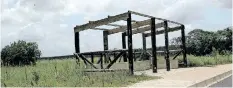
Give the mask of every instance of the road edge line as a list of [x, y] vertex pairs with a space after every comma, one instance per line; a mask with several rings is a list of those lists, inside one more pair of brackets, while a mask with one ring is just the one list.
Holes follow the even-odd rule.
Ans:
[[233, 75], [228, 75], [214, 82], [207, 85], [206, 87], [210, 87], [210, 86], [223, 80]]
[[188, 86], [188, 88], [193, 87], [206, 87], [210, 85], [210, 84], [220, 80], [231, 75], [232, 75], [232, 70], [225, 72], [213, 77], [207, 79], [203, 81], [201, 81], [197, 83], [193, 84], [190, 86]]

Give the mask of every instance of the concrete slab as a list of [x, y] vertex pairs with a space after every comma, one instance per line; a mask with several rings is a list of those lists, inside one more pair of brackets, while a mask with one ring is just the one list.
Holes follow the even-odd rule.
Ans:
[[143, 74], [151, 76], [158, 76], [162, 77], [162, 79], [152, 80], [140, 82], [129, 86], [130, 87], [187, 87], [189, 86], [197, 83], [215, 76], [232, 70], [232, 64], [228, 64], [224, 65], [220, 65], [211, 67], [200, 67], [188, 68], [172, 69], [168, 72], [164, 69], [158, 70], [158, 73], [152, 73], [152, 71], [150, 70], [136, 72], [134, 73], [138, 75]]

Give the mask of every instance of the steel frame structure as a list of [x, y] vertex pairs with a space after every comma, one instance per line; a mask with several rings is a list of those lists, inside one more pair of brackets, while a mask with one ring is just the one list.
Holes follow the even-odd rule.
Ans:
[[[142, 33], [143, 45], [143, 51], [146, 51], [146, 42], [145, 38], [151, 36], [152, 46], [152, 68], [153, 72], [157, 73], [157, 66], [156, 45], [156, 35], [163, 34], [164, 32], [165, 36], [165, 58], [168, 72], [170, 69], [169, 52], [168, 45], [168, 32], [171, 32], [181, 30], [182, 44], [183, 61], [185, 65], [186, 66], [187, 66], [185, 38], [185, 30], [184, 32], [185, 27], [183, 24], [165, 19], [155, 17], [140, 13], [133, 11], [129, 11], [127, 12], [113, 16], [109, 16], [106, 18], [95, 21], [89, 21], [89, 23], [84, 24], [75, 26], [74, 29], [75, 37], [74, 35], [75, 43], [75, 51], [76, 59], [80, 58], [84, 60], [85, 64], [87, 61], [90, 65], [93, 60], [90, 63], [83, 55], [94, 55], [101, 55], [100, 62], [103, 63], [102, 61], [102, 57], [105, 53], [105, 59], [110, 57], [107, 57], [106, 53], [117, 52], [119, 53], [116, 58], [112, 61], [110, 63], [106, 68], [110, 68], [112, 64], [114, 64], [118, 58], [122, 55], [124, 58], [124, 62], [128, 61], [129, 65], [129, 71], [132, 76], [134, 73], [133, 68], [134, 70], [133, 63], [133, 57], [132, 36], [133, 34]], [[87, 29], [99, 30], [103, 30], [103, 41], [104, 51], [89, 52], [81, 53], [80, 54], [80, 49], [79, 42], [80, 44], [79, 37], [79, 33], [80, 31], [89, 30]], [[108, 50], [108, 35], [109, 35], [113, 34], [121, 32], [122, 32], [122, 50]], [[148, 18], [150, 18], [142, 21], [138, 21], [132, 20], [131, 16], [132, 14]], [[127, 21], [127, 25], [123, 25], [113, 24], [112, 23], [118, 21]], [[109, 29], [103, 28], [96, 28], [104, 25], [113, 26], [118, 28]], [[171, 28], [169, 28], [168, 23], [179, 25], [179, 26]], [[128, 37], [128, 49], [126, 49], [126, 38], [124, 37]], [[164, 22], [156, 23], [156, 20], [159, 20]], [[162, 28], [165, 30], [155, 30], [158, 28]], [[149, 33], [143, 33], [146, 31], [152, 31]]]

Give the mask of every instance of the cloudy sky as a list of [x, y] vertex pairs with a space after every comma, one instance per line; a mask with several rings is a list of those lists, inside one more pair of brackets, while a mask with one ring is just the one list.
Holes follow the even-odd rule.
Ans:
[[[104, 18], [108, 15], [114, 15], [122, 13], [130, 10], [168, 19], [176, 21], [185, 24], [186, 29], [186, 33], [196, 28], [199, 28], [210, 31], [214, 31], [225, 28], [232, 25], [232, 0], [1, 0], [1, 48], [9, 44], [14, 41], [19, 40], [23, 40], [36, 42], [39, 44], [39, 48], [42, 52], [42, 56], [53, 56], [68, 55], [74, 53], [74, 32], [73, 28], [75, 25], [79, 25], [92, 21]], [[80, 42], [81, 52], [103, 50], [102, 31], [89, 30], [80, 32], [81, 37]], [[110, 49], [116, 48], [121, 49], [121, 37], [119, 33], [118, 34], [110, 35], [109, 38], [109, 45]], [[137, 34], [133, 36], [133, 48], [142, 48], [141, 38], [141, 34]], [[164, 35], [158, 35], [157, 38], [157, 46], [164, 45]], [[169, 39], [180, 36], [180, 31], [176, 31], [178, 32], [169, 33]], [[150, 47], [150, 38], [147, 38], [147, 46]]]

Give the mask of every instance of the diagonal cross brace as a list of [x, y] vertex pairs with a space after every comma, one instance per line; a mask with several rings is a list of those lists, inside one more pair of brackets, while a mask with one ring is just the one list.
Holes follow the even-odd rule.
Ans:
[[115, 57], [113, 61], [109, 62], [111, 63], [105, 68], [108, 69], [117, 61], [119, 57], [123, 55], [123, 54], [127, 52], [122, 52], [120, 53]]
[[183, 52], [183, 50], [182, 50], [177, 53], [176, 54], [173, 58], [173, 60]]
[[91, 62], [86, 59], [87, 58], [82, 55], [83, 54], [78, 54], [81, 59], [85, 62], [89, 63], [90, 65], [96, 69], [99, 69], [91, 63]]

